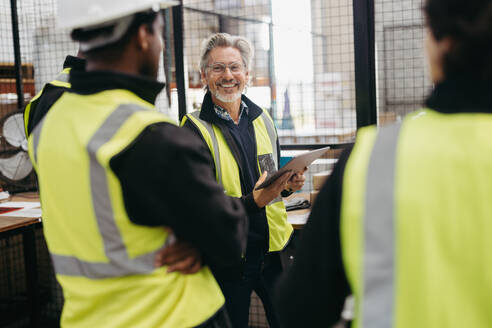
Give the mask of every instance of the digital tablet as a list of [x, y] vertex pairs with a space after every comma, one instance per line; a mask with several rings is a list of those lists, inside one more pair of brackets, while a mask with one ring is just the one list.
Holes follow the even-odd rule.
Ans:
[[289, 171], [299, 172], [326, 153], [331, 147], [325, 147], [323, 148], [317, 149], [294, 157], [275, 173], [267, 176], [267, 179], [259, 186], [254, 189], [258, 190], [267, 187], [286, 172]]

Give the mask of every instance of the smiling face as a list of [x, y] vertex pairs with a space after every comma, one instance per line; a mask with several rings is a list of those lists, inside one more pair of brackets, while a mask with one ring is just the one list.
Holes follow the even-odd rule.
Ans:
[[[207, 84], [212, 96], [213, 103], [225, 103], [240, 102], [241, 95], [245, 88], [249, 73], [245, 67], [239, 50], [232, 47], [217, 47], [210, 51], [208, 59], [208, 66], [204, 72], [202, 72], [202, 80]], [[222, 64], [226, 66], [224, 72], [217, 72], [216, 69], [211, 69], [214, 64]], [[230, 68], [235, 66], [232, 64], [239, 64], [242, 68], [238, 70]]]

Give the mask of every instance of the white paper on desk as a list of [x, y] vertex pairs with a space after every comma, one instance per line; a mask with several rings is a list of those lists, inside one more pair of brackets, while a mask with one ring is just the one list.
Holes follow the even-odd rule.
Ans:
[[305, 212], [307, 213], [297, 214], [289, 214], [287, 219], [290, 224], [301, 225], [306, 224], [307, 221], [310, 214], [310, 212]]
[[4, 203], [0, 203], [0, 207], [19, 207], [23, 209], [35, 208], [39, 208], [40, 206], [40, 202], [6, 202]]
[[37, 218], [41, 217], [41, 213], [40, 202], [7, 202], [3, 203], [0, 203], [0, 208], [4, 207], [13, 208], [20, 208], [17, 210], [9, 211], [0, 215], [1, 216], [16, 217], [33, 218]]
[[0, 214], [0, 216], [16, 217], [31, 218], [39, 218], [43, 215], [42, 214], [41, 208], [30, 208], [26, 209], [22, 209], [2, 214]]
[[9, 192], [7, 191], [1, 191], [0, 194], [0, 200], [8, 199], [10, 196]]

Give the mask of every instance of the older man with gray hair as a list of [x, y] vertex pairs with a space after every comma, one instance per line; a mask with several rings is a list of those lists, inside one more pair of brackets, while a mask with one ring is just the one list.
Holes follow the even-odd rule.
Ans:
[[227, 195], [240, 198], [245, 206], [250, 220], [247, 250], [241, 267], [221, 267], [211, 262], [211, 267], [226, 298], [226, 307], [234, 327], [248, 327], [248, 318], [251, 294], [253, 290], [259, 295], [264, 304], [270, 327], [278, 327], [278, 323], [271, 304], [271, 294], [273, 285], [282, 269], [278, 252], [285, 248], [291, 237], [293, 229], [287, 221], [286, 211], [280, 195], [286, 196], [302, 187], [305, 179], [302, 172], [290, 172], [283, 175], [268, 187], [258, 190], [254, 189], [265, 180], [267, 175], [275, 172], [278, 168], [280, 153], [277, 132], [272, 120], [267, 111], [259, 107], [243, 94], [250, 79], [250, 68], [253, 55], [253, 47], [245, 38], [224, 33], [216, 33], [204, 41], [200, 58], [201, 77], [206, 90], [202, 105], [201, 111], [188, 114], [183, 118], [182, 125], [188, 128], [199, 136], [210, 151], [214, 160], [216, 179], [223, 187]]

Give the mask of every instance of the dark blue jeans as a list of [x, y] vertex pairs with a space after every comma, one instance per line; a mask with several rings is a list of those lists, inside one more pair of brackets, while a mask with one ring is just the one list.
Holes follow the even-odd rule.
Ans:
[[282, 270], [282, 266], [280, 261], [280, 257], [278, 253], [266, 254], [264, 248], [252, 245], [248, 245], [245, 260], [243, 264], [242, 273], [241, 277], [237, 279], [224, 281], [218, 281], [226, 300], [226, 308], [230, 319], [234, 328], [248, 328], [250, 301], [252, 291], [255, 291], [263, 303], [268, 322], [271, 328], [275, 328], [279, 327], [278, 321], [273, 306], [273, 288]]

